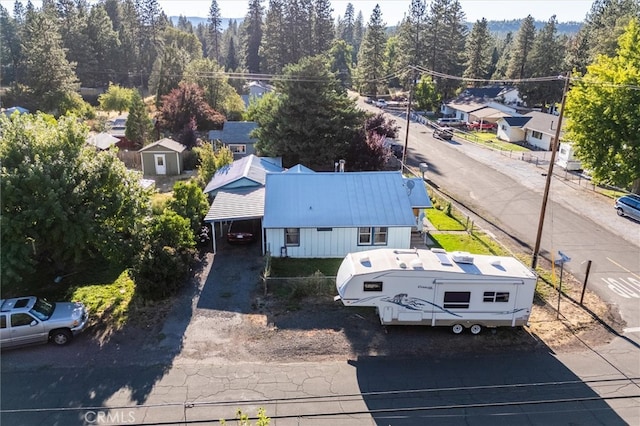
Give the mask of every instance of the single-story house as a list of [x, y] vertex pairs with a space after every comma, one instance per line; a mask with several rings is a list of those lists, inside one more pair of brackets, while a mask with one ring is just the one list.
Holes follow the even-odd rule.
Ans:
[[480, 121], [495, 122], [501, 117], [519, 115], [515, 108], [493, 101], [483, 98], [468, 96], [461, 96], [449, 102], [442, 105], [441, 112], [444, 116], [451, 116], [466, 122]]
[[[525, 139], [527, 143], [542, 150], [549, 151], [554, 143], [559, 117], [555, 115], [534, 111], [524, 114], [525, 117], [530, 117], [530, 120], [525, 123], [522, 128], [525, 132]], [[562, 130], [560, 134], [560, 138], [561, 140], [564, 133]]]
[[164, 138], [146, 146], [139, 151], [141, 158], [142, 169], [143, 175], [180, 175], [183, 171], [183, 165], [184, 161], [183, 156], [187, 148], [183, 145], [169, 138]]
[[2, 111], [5, 115], [10, 117], [13, 113], [24, 114], [28, 114], [29, 110], [23, 107], [19, 106], [16, 106], [5, 109]]
[[120, 139], [105, 132], [95, 133], [90, 134], [87, 138], [86, 143], [94, 147], [98, 150], [106, 150], [112, 147], [118, 143]]
[[269, 251], [275, 256], [285, 256], [305, 258], [344, 257], [347, 253], [382, 247], [409, 249], [411, 244], [411, 231], [417, 228], [418, 218], [414, 211], [432, 207], [423, 180], [405, 179], [400, 172], [389, 172], [333, 172], [311, 173], [279, 173], [266, 175], [263, 229], [263, 252]]
[[267, 173], [280, 173], [283, 171], [280, 158], [259, 157], [252, 154], [241, 158], [228, 165], [222, 167], [218, 169], [205, 188], [203, 192], [211, 198], [215, 197], [219, 191], [232, 191], [247, 188], [264, 187]]
[[510, 142], [519, 142], [525, 140], [525, 133], [523, 126], [532, 118], [527, 116], [512, 116], [508, 117], [502, 117], [497, 120], [497, 137], [498, 139]]
[[208, 136], [210, 140], [218, 140], [223, 144], [229, 148], [233, 155], [235, 160], [255, 153], [254, 144], [258, 140], [249, 136], [251, 132], [258, 127], [258, 123], [254, 122], [248, 122], [226, 121], [223, 126], [222, 130], [210, 130]]

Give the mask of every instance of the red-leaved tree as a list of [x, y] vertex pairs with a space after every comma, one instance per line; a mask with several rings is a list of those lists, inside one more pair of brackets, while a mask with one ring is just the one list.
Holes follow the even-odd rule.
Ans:
[[169, 94], [162, 96], [162, 105], [159, 110], [158, 120], [161, 128], [174, 133], [182, 132], [191, 122], [194, 119], [198, 129], [205, 130], [221, 129], [226, 118], [206, 103], [204, 96], [204, 92], [198, 85], [191, 83], [180, 83], [179, 87], [172, 90]]

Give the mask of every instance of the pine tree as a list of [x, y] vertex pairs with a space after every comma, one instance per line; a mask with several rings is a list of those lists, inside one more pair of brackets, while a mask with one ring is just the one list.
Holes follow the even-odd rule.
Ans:
[[[400, 53], [396, 61], [396, 69], [403, 69], [412, 66], [418, 66], [423, 65], [427, 54], [425, 41], [427, 40], [426, 29], [427, 9], [425, 0], [412, 0], [410, 6], [409, 12], [400, 24], [398, 31], [398, 49]], [[414, 78], [415, 73], [412, 72], [407, 75], [411, 81]], [[405, 85], [409, 85], [410, 81], [406, 81]]]
[[133, 90], [129, 112], [126, 123], [125, 135], [127, 139], [133, 143], [137, 150], [141, 148], [152, 139], [153, 126], [148, 114], [147, 108], [140, 94], [137, 90]]
[[506, 75], [509, 79], [520, 79], [530, 77], [531, 71], [529, 68], [529, 55], [532, 49], [535, 38], [536, 32], [534, 24], [534, 18], [529, 14], [522, 22], [514, 41], [513, 48], [511, 51], [511, 56]]
[[[528, 67], [531, 77], [541, 77], [559, 75], [563, 72], [562, 68], [564, 55], [564, 44], [557, 35], [556, 24], [557, 24], [556, 17], [552, 16], [542, 29], [536, 35], [528, 60]], [[528, 106], [541, 106], [542, 110], [547, 112], [549, 106], [552, 106], [562, 98], [562, 89], [563, 85], [561, 81], [556, 80], [549, 82], [534, 82], [519, 84], [518, 87], [521, 98], [526, 102]]]
[[66, 59], [61, 37], [56, 24], [48, 14], [35, 12], [27, 14], [23, 46], [23, 50], [25, 70], [24, 81], [29, 88], [29, 92], [31, 96], [30, 109], [43, 109], [47, 111], [57, 111], [64, 99], [73, 94], [80, 88], [74, 70], [75, 66]]
[[[484, 17], [475, 23], [466, 44], [466, 53], [467, 59], [466, 68], [463, 77], [471, 79], [487, 79], [491, 76], [489, 71], [491, 60], [491, 53], [493, 49], [493, 45], [488, 28], [488, 23]], [[472, 84], [477, 87], [481, 86], [484, 83], [476, 81]]]
[[343, 40], [349, 45], [354, 46], [355, 19], [355, 12], [354, 7], [352, 3], [348, 3], [346, 7], [345, 14], [343, 18], [340, 22], [338, 33], [338, 37]]
[[208, 56], [219, 63], [222, 63], [222, 48], [221, 44], [222, 30], [221, 12], [217, 0], [212, 0], [209, 10], [208, 20], [207, 20], [209, 29], [210, 45], [210, 51]]
[[331, 7], [330, 0], [315, 0], [314, 7], [314, 11], [312, 24], [314, 45], [314, 54], [326, 53], [330, 48], [335, 36], [334, 31], [334, 26], [332, 14], [333, 9]]
[[385, 90], [386, 86], [386, 82], [380, 79], [385, 76], [384, 67], [385, 62], [386, 34], [386, 25], [382, 19], [382, 13], [379, 5], [376, 5], [370, 18], [358, 56], [357, 82], [360, 93], [365, 93], [369, 96], [376, 98], [380, 92]]
[[627, 24], [631, 19], [640, 17], [640, 3], [636, 0], [595, 0], [585, 20], [583, 28], [589, 43], [589, 52], [588, 61], [592, 62], [599, 53], [611, 57], [615, 56], [617, 47], [617, 41], [619, 37], [624, 31]]
[[260, 51], [260, 55], [263, 61], [261, 68], [264, 72], [272, 74], [279, 74], [287, 63], [289, 44], [286, 38], [285, 20], [282, 0], [270, 0], [268, 10], [266, 14], [264, 30], [264, 34]]
[[261, 61], [259, 51], [263, 35], [262, 27], [263, 9], [261, 0], [250, 0], [248, 12], [244, 20], [242, 29], [243, 39], [243, 43], [244, 63], [249, 73], [260, 73], [260, 69]]

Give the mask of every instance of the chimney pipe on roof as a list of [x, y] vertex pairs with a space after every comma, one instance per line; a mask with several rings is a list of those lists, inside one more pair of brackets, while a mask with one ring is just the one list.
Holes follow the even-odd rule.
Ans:
[[346, 160], [342, 159], [340, 160], [339, 161], [339, 171], [340, 173], [344, 173], [345, 171], [345, 166]]

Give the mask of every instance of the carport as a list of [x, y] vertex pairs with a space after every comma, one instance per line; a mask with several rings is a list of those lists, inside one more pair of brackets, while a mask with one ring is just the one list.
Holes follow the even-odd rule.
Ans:
[[[213, 253], [216, 254], [216, 231], [215, 224], [220, 223], [220, 235], [224, 233], [223, 223], [228, 221], [258, 219], [263, 220], [264, 212], [265, 187], [261, 186], [227, 191], [222, 190], [218, 192], [204, 220], [207, 223], [211, 225], [212, 233], [212, 243]], [[261, 231], [261, 237], [264, 241], [263, 234]]]

